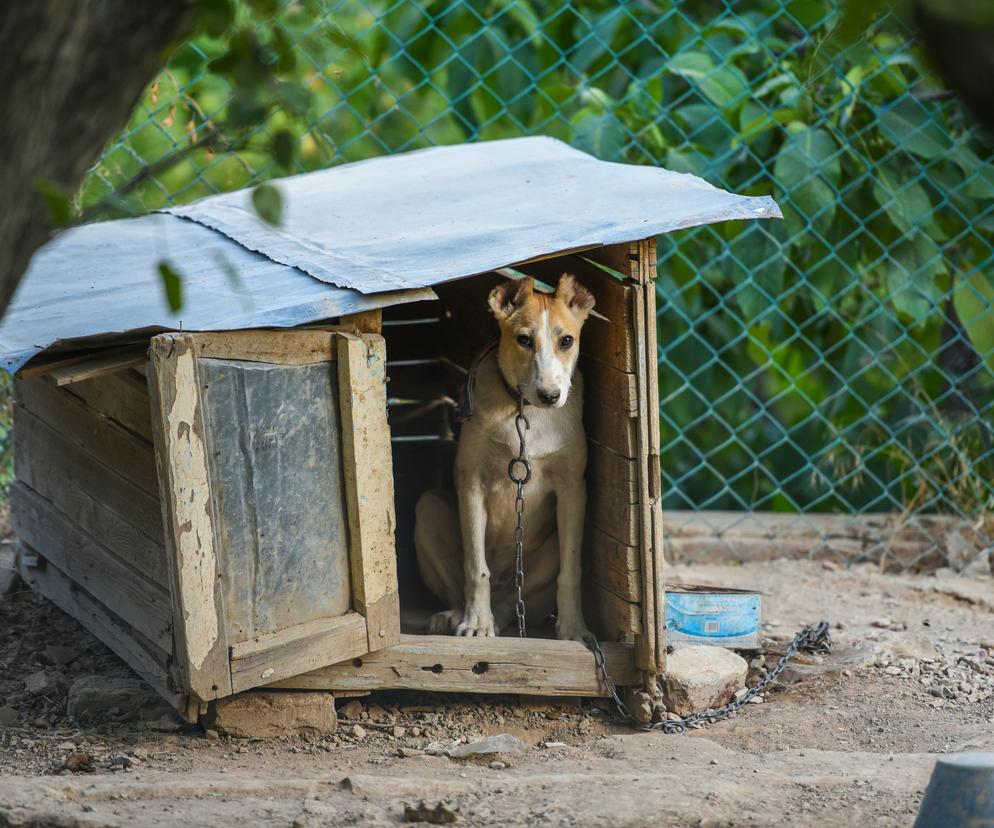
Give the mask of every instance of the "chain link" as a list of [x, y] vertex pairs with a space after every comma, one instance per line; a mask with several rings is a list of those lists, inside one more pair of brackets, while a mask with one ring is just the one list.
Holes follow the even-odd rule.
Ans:
[[[597, 639], [590, 633], [584, 639], [584, 643], [593, 654], [598, 674], [622, 718], [642, 731], [660, 731], [667, 734], [683, 734], [689, 729], [725, 719], [765, 691], [785, 670], [791, 658], [801, 649], [825, 653], [831, 652], [832, 644], [828, 622], [824, 620], [814, 625], [807, 625], [797, 633], [773, 669], [759, 682], [738, 699], [719, 708], [711, 709], [679, 719], [648, 723], [636, 718], [621, 699], [616, 685], [607, 668], [605, 656]], [[531, 479], [532, 469], [526, 457], [526, 434], [529, 424], [523, 410], [525, 402], [522, 392], [518, 387], [515, 426], [519, 440], [519, 452], [508, 464], [508, 476], [517, 487], [515, 505], [517, 520], [515, 534], [517, 600], [516, 607], [519, 637], [526, 638], [526, 618], [525, 614], [523, 549], [524, 539], [524, 485]]]
[[591, 634], [583, 641], [594, 655], [597, 670], [621, 717], [642, 731], [660, 731], [667, 734], [681, 734], [692, 728], [715, 723], [728, 717], [765, 691], [785, 670], [791, 658], [801, 649], [813, 652], [830, 653], [832, 645], [828, 622], [823, 620], [817, 624], [807, 625], [797, 633], [776, 665], [766, 676], [739, 699], [719, 708], [711, 709], [676, 720], [666, 720], [651, 724], [638, 720], [630, 711], [621, 699], [616, 686], [607, 669], [604, 653], [596, 639]]
[[[517, 594], [516, 609], [519, 637], [526, 638], [526, 623], [524, 593], [524, 569], [523, 556], [524, 534], [524, 485], [531, 479], [532, 469], [526, 457], [526, 441], [525, 432], [530, 428], [529, 423], [524, 414], [524, 398], [520, 387], [517, 394], [518, 410], [515, 419], [515, 426], [519, 440], [519, 451], [517, 456], [510, 461], [508, 468], [508, 476], [516, 486], [515, 508], [517, 520], [515, 534], [516, 574], [515, 572]], [[523, 472], [517, 473], [520, 468]]]

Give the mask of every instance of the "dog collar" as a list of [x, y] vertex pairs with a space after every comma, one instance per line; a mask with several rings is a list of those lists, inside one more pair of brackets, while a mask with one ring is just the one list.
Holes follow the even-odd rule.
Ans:
[[[458, 418], [460, 423], [465, 423], [472, 418], [475, 410], [474, 397], [476, 374], [479, 366], [483, 360], [499, 346], [499, 337], [488, 343], [475, 358], [471, 364], [466, 381], [462, 387], [458, 405]], [[506, 391], [515, 403], [523, 401], [523, 405], [530, 405], [527, 399], [523, 398], [520, 392], [508, 382], [498, 362], [498, 372]]]

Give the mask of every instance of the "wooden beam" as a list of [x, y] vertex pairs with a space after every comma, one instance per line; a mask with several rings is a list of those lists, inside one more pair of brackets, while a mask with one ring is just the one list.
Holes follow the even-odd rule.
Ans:
[[325, 330], [242, 330], [217, 333], [197, 333], [192, 339], [197, 357], [238, 360], [287, 365], [306, 365], [336, 360], [336, 354], [331, 338]]
[[[599, 679], [592, 654], [579, 642], [506, 637], [464, 639], [452, 636], [401, 635], [399, 644], [356, 659], [320, 669], [276, 683], [276, 687], [300, 689], [356, 690], [402, 689], [455, 692], [506, 693], [555, 696], [606, 696], [606, 691]], [[609, 672], [619, 685], [638, 683], [641, 679], [635, 668], [631, 645], [603, 642]]]
[[[160, 540], [153, 539], [110, 508], [107, 502], [114, 503], [116, 498], [107, 498], [107, 490], [101, 486], [85, 487], [78, 485], [73, 455], [46, 441], [38, 452], [27, 451], [17, 458], [17, 480], [49, 501], [84, 531], [98, 540], [120, 559], [168, 591], [169, 587], [168, 570], [160, 523], [158, 527]], [[23, 446], [33, 444], [26, 433], [31, 423], [25, 422], [30, 415], [24, 413], [15, 419], [18, 439], [14, 445]], [[148, 498], [147, 509], [159, 523], [161, 519], [158, 501]], [[140, 494], [137, 489], [132, 489], [131, 495]]]
[[[120, 367], [121, 371], [144, 361], [147, 348], [146, 342], [115, 348], [68, 355], [30, 364], [16, 373], [17, 378], [31, 378], [57, 372], [62, 376], [74, 376], [72, 369], [82, 367], [84, 375], [89, 370], [85, 367], [92, 363], [100, 363], [113, 365], [121, 361], [128, 363]], [[91, 372], [88, 376], [95, 376]], [[113, 370], [119, 370], [116, 366]]]
[[163, 334], [152, 339], [149, 382], [153, 415], [152, 421], [167, 547], [170, 552], [170, 572], [177, 658], [187, 690], [204, 701], [232, 694], [219, 564], [204, 423], [193, 338], [187, 334]]
[[[636, 659], [640, 668], [648, 672], [655, 672], [657, 665], [656, 616], [657, 610], [655, 589], [655, 551], [653, 545], [651, 517], [649, 503], [648, 461], [649, 453], [649, 414], [652, 410], [648, 398], [649, 383], [647, 375], [649, 368], [644, 344], [646, 335], [645, 297], [642, 291], [637, 290], [632, 293], [635, 320], [638, 400], [639, 417], [637, 435], [638, 447], [637, 468], [639, 500], [638, 518], [639, 526], [639, 544], [643, 590], [641, 603], [643, 616], [642, 633], [636, 641]], [[656, 371], [655, 359], [651, 370]]]
[[55, 430], [19, 405], [14, 405], [15, 471], [19, 479], [37, 483], [42, 478], [48, 478], [45, 484], [32, 485], [38, 491], [53, 486], [61, 486], [98, 495], [102, 504], [133, 527], [157, 543], [165, 543], [161, 507], [158, 497], [143, 490], [67, 440]]
[[396, 525], [390, 432], [386, 417], [386, 348], [382, 336], [369, 335], [360, 337], [338, 333], [337, 340], [342, 426], [343, 459], [349, 520], [351, 569], [354, 608], [366, 618], [369, 650], [378, 650], [397, 642], [401, 633], [394, 533]]
[[72, 364], [54, 367], [43, 375], [55, 386], [65, 386], [91, 379], [123, 371], [145, 362], [147, 358], [147, 346], [143, 345], [119, 351]]
[[[27, 554], [18, 555], [20, 573], [26, 582], [33, 585], [41, 594], [79, 622], [124, 661], [147, 683], [175, 708], [182, 710], [185, 695], [178, 691], [170, 675], [168, 654], [144, 637], [71, 579], [56, 566], [24, 544], [23, 549]], [[30, 564], [35, 559], [40, 565]]]
[[270, 682], [286, 679], [298, 674], [326, 666], [329, 662], [364, 655], [367, 651], [367, 620], [357, 612], [349, 612], [341, 617], [311, 621], [245, 642], [233, 645], [231, 649], [231, 678], [233, 692], [238, 692]]
[[37, 551], [101, 602], [114, 608], [117, 615], [146, 638], [167, 652], [172, 646], [172, 616], [168, 593], [161, 587], [118, 558], [95, 538], [87, 533], [48, 501], [21, 482], [16, 482], [11, 490], [11, 508], [12, 526], [18, 537]]
[[66, 387], [67, 391], [81, 400], [93, 410], [152, 444], [152, 437], [149, 397], [146, 380], [133, 371], [121, 371], [82, 381]]
[[653, 568], [651, 572], [646, 572], [646, 578], [652, 578], [648, 587], [643, 583], [643, 594], [652, 592], [653, 615], [648, 614], [648, 602], [643, 599], [646, 609], [645, 625], [655, 625], [655, 672], [665, 672], [666, 649], [664, 527], [662, 515], [662, 503], [660, 457], [660, 432], [656, 292], [656, 243], [654, 237], [639, 242], [640, 280], [642, 284], [644, 323], [643, 328], [647, 386], [643, 414], [648, 426], [646, 455], [648, 495], [644, 508], [648, 510]]
[[150, 444], [92, 409], [80, 399], [67, 391], [54, 386], [42, 379], [17, 380], [15, 387], [15, 395], [17, 402], [60, 434], [67, 440], [149, 494], [158, 495], [158, 486], [153, 449]]

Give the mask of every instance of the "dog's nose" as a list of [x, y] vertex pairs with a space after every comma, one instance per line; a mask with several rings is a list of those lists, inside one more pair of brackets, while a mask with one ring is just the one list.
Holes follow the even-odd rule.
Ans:
[[553, 405], [560, 399], [561, 393], [559, 390], [551, 391], [538, 390], [537, 394], [541, 402], [546, 405]]

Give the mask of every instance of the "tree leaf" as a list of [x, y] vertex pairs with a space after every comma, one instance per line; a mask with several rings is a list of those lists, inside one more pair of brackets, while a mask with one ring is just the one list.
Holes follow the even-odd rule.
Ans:
[[167, 261], [160, 261], [158, 265], [158, 269], [163, 285], [167, 301], [171, 312], [176, 313], [182, 308], [182, 281], [181, 277]]
[[824, 234], [830, 226], [836, 211], [837, 196], [836, 189], [841, 173], [835, 141], [827, 131], [817, 128], [808, 128], [791, 136], [781, 148], [774, 165], [775, 178], [787, 197], [789, 205], [796, 213], [789, 221], [798, 229], [797, 224], [809, 223], [819, 232]]
[[614, 114], [591, 107], [585, 107], [575, 114], [571, 120], [573, 143], [576, 147], [597, 157], [606, 160], [619, 160], [627, 138], [624, 127]]
[[725, 108], [738, 103], [748, 94], [749, 84], [741, 70], [731, 64], [716, 67], [710, 56], [702, 52], [690, 51], [675, 54], [667, 65], [667, 70], [694, 83], [704, 96], [720, 107]]
[[293, 137], [289, 130], [279, 130], [274, 134], [272, 139], [271, 148], [274, 158], [279, 165], [287, 170], [291, 169], [294, 161], [295, 147]]
[[199, 23], [210, 37], [217, 38], [222, 36], [234, 22], [235, 14], [235, 8], [232, 0], [197, 0], [196, 5]]
[[897, 312], [914, 324], [921, 324], [936, 312], [937, 307], [941, 308], [946, 288], [939, 281], [947, 272], [939, 246], [924, 234], [918, 234], [911, 240], [903, 241], [891, 247], [889, 254], [896, 266], [887, 267], [886, 284], [890, 301]]
[[272, 226], [281, 226], [283, 215], [283, 199], [279, 190], [271, 184], [261, 184], [254, 189], [251, 197], [253, 206], [261, 219]]
[[968, 276], [961, 276], [957, 279], [953, 296], [955, 310], [968, 335], [972, 345], [994, 378], [994, 285], [982, 272], [976, 272]]
[[909, 152], [926, 159], [930, 159], [942, 156], [951, 150], [952, 142], [949, 136], [921, 103], [911, 98], [904, 98], [889, 110], [880, 114], [881, 133], [894, 144]]

